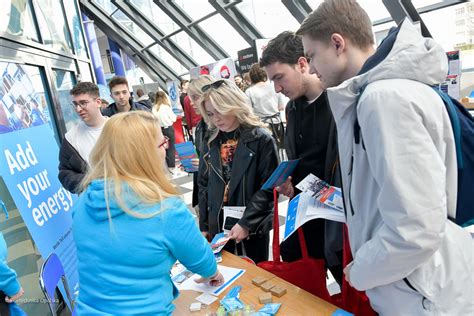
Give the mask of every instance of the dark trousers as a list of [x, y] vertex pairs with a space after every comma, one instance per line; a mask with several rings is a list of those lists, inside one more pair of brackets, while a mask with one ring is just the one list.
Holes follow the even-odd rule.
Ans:
[[176, 153], [175, 146], [175, 135], [174, 130], [172, 126], [165, 128], [161, 127], [163, 135], [168, 137], [169, 139], [169, 147], [166, 151], [166, 161], [168, 168], [174, 168], [175, 166], [175, 151]]
[[263, 261], [267, 261], [269, 256], [269, 233], [268, 233], [256, 236], [252, 236], [249, 240], [244, 240], [240, 243], [236, 244], [234, 240], [229, 240], [225, 246], [224, 249], [228, 251], [233, 254], [243, 256], [242, 243], [245, 249], [245, 254], [257, 264]]

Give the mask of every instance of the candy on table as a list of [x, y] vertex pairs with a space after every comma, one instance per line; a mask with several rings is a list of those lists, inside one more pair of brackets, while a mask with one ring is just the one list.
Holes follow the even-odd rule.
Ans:
[[275, 296], [279, 297], [283, 296], [287, 292], [286, 288], [285, 288], [281, 286], [277, 285], [270, 289], [271, 294], [275, 295]]
[[268, 293], [263, 293], [259, 294], [259, 300], [261, 304], [265, 304], [272, 303], [272, 297], [271, 293], [270, 293], [266, 292]]
[[252, 279], [252, 283], [257, 286], [260, 286], [267, 281], [267, 278], [261, 276], [257, 276], [259, 277], [256, 277]]
[[260, 286], [264, 291], [269, 292], [275, 285], [275, 284], [269, 281], [268, 281], [260, 285]]
[[201, 309], [201, 303], [199, 302], [195, 302], [191, 304], [190, 307], [190, 311], [192, 312], [196, 311], [200, 311]]

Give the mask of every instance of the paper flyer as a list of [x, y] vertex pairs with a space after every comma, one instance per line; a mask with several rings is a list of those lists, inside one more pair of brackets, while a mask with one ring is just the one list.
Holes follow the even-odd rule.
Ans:
[[192, 159], [196, 158], [197, 159], [198, 157], [194, 146], [192, 142], [190, 141], [187, 142], [175, 144], [175, 147], [179, 157], [179, 159], [181, 162], [185, 171], [188, 172], [196, 172], [198, 171], [198, 167], [193, 165], [192, 163]]
[[283, 239], [284, 241], [301, 226], [305, 223], [313, 219], [322, 218], [339, 222], [345, 222], [345, 216], [344, 212], [336, 209], [320, 202], [307, 192], [302, 192], [289, 202], [287, 216], [285, 224], [285, 231]]
[[307, 175], [301, 182], [296, 185], [296, 187], [303, 192], [308, 192], [316, 199], [320, 202], [326, 205], [334, 208], [340, 211], [344, 211], [341, 189], [330, 185], [325, 182], [312, 174]]
[[178, 290], [191, 290], [204, 293], [210, 294], [216, 296], [220, 295], [222, 292], [244, 274], [246, 270], [218, 265], [218, 268], [224, 277], [225, 283], [218, 287], [213, 286], [208, 283], [203, 283], [199, 284], [193, 281], [199, 277], [195, 274], [185, 278], [182, 282], [178, 283], [173, 280]]
[[280, 164], [275, 170], [272, 174], [263, 185], [261, 189], [264, 190], [270, 190], [277, 186], [278, 186], [285, 182], [287, 178], [291, 175], [298, 164], [299, 163], [299, 159], [295, 160], [284, 161], [280, 163]]
[[220, 234], [216, 234], [211, 242], [211, 249], [213, 250], [214, 254], [220, 253], [223, 248], [226, 244], [230, 238], [227, 234], [223, 233], [218, 233]]

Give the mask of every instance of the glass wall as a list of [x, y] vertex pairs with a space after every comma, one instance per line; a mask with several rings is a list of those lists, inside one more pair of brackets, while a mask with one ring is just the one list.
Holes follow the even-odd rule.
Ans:
[[72, 53], [72, 47], [71, 40], [63, 12], [62, 4], [60, 0], [34, 0], [35, 6], [35, 11], [44, 45], [48, 45], [57, 50], [68, 53]]
[[75, 0], [68, 0], [63, 2], [67, 16], [68, 23], [70, 31], [71, 31], [74, 49], [74, 53], [78, 56], [86, 60], [88, 57], [85, 41], [85, 38], [82, 29], [81, 23], [82, 23], [80, 14], [79, 13], [76, 2]]
[[35, 41], [39, 41], [39, 38], [32, 13], [32, 9], [30, 1], [24, 0], [4, 0], [0, 2], [2, 8], [0, 11], [0, 32], [6, 32], [12, 35], [22, 36]]
[[58, 93], [58, 99], [66, 128], [68, 132], [79, 120], [79, 118], [71, 104], [70, 91], [76, 83], [74, 75], [72, 72], [61, 70], [53, 70], [53, 78], [55, 87]]

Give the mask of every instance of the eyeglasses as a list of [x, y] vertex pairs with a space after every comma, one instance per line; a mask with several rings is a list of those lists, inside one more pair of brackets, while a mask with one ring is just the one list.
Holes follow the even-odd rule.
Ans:
[[78, 102], [73, 101], [71, 104], [74, 110], [76, 110], [78, 106], [82, 109], [85, 109], [90, 102], [91, 104], [91, 101], [85, 100]]
[[163, 147], [165, 150], [169, 149], [169, 138], [165, 136], [164, 135], [164, 140], [158, 145], [158, 149], [159, 148]]
[[220, 87], [220, 86], [226, 82], [225, 80], [218, 80], [210, 84], [206, 85], [204, 85], [201, 89], [202, 92], [205, 92], [212, 88], [216, 89]]

